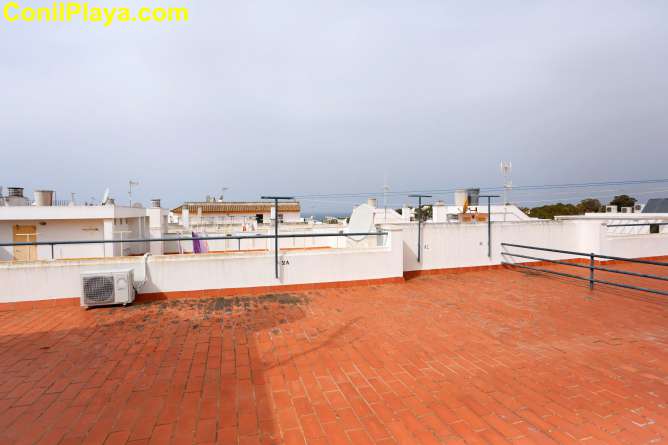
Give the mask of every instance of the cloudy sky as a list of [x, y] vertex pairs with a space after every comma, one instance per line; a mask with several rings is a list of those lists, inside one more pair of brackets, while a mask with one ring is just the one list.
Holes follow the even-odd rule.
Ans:
[[[118, 200], [127, 199], [127, 179], [139, 180], [136, 198], [161, 197], [168, 204], [200, 199], [229, 186], [228, 199], [253, 199], [262, 194], [310, 194], [379, 191], [386, 175], [392, 190], [443, 189], [468, 185], [500, 186], [499, 160], [513, 161], [513, 183], [524, 185], [668, 177], [668, 3], [664, 1], [408, 1], [378, 0], [298, 1], [156, 0], [144, 3], [133, 0], [125, 5], [183, 5], [190, 8], [188, 23], [118, 23], [107, 28], [95, 23], [0, 23], [0, 166], [0, 185], [56, 189], [62, 199], [76, 191], [80, 200], [101, 195], [107, 186]], [[314, 209], [350, 205], [342, 198], [307, 202]], [[20, 2], [35, 7], [40, 0]], [[117, 6], [107, 0], [97, 5]]]

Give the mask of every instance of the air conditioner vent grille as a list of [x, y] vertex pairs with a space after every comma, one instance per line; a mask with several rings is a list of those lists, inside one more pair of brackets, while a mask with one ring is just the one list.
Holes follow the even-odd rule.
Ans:
[[107, 276], [99, 275], [97, 276], [91, 276], [83, 277], [83, 292], [85, 303], [90, 305], [101, 304], [114, 303], [114, 276]]

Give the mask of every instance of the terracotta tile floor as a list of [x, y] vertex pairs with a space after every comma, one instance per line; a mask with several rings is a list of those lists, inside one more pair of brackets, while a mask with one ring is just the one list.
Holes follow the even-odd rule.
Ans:
[[372, 444], [497, 443], [668, 443], [668, 300], [622, 290], [588, 290], [577, 282], [502, 270], [424, 277], [393, 285], [343, 288], [285, 295], [221, 300], [181, 300], [85, 311], [74, 307], [0, 313], [0, 443], [69, 443]]

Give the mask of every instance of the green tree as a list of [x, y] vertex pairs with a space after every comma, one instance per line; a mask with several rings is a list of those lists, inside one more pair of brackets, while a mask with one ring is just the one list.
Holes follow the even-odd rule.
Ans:
[[425, 205], [421, 208], [417, 208], [415, 211], [415, 216], [416, 220], [426, 221], [432, 218], [433, 214], [433, 210], [431, 205]]
[[575, 215], [580, 214], [579, 208], [572, 204], [557, 203], [533, 208], [530, 211], [530, 216], [542, 219], [554, 219], [555, 216], [566, 215]]
[[589, 198], [581, 200], [577, 207], [580, 213], [596, 212], [600, 212], [602, 208], [601, 202], [598, 199]]
[[617, 210], [620, 211], [622, 207], [633, 207], [637, 200], [629, 195], [624, 194], [616, 196], [611, 200], [609, 205], [613, 205], [617, 206]]

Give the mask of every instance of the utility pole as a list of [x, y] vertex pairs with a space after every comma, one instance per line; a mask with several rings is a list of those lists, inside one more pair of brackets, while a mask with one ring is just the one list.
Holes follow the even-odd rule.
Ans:
[[278, 207], [278, 200], [293, 200], [293, 197], [269, 196], [261, 196], [261, 199], [269, 199], [274, 201], [274, 205], [275, 213], [274, 211], [275, 233], [274, 239], [275, 241], [275, 278], [279, 279], [278, 251], [278, 224], [279, 226], [278, 215], [279, 210]]
[[429, 195], [416, 194], [412, 194], [408, 197], [417, 197], [418, 199], [417, 217], [418, 221], [418, 241], [417, 262], [421, 262], [421, 231], [422, 209], [422, 198], [430, 198], [433, 196]]
[[487, 220], [488, 226], [488, 256], [491, 260], [492, 255], [491, 238], [491, 198], [497, 198], [500, 196], [498, 195], [479, 195], [479, 198], [487, 198], [488, 206], [488, 218], [487, 216], [488, 222]]

